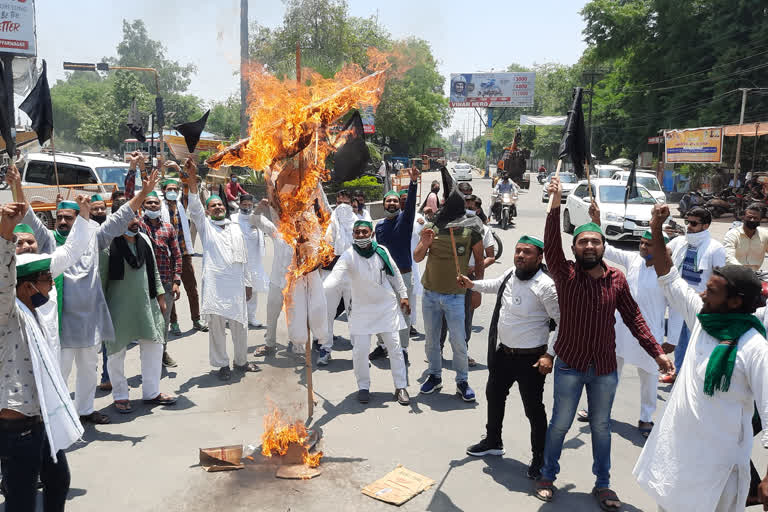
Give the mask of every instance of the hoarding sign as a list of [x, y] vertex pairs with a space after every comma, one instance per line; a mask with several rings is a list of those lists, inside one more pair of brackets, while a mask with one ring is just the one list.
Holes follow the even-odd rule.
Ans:
[[646, 142], [650, 145], [660, 144], [664, 141], [664, 137], [662, 136], [656, 136], [652, 137], [649, 137]]
[[36, 34], [34, 0], [0, 0], [0, 54], [7, 54], [19, 56], [36, 56]]
[[533, 107], [534, 100], [535, 72], [515, 72], [513, 73], [489, 73], [451, 74], [450, 89], [450, 107], [455, 108], [490, 107]]
[[664, 131], [666, 163], [722, 163], [722, 153], [723, 131], [722, 127], [703, 128], [676, 130], [668, 130]]
[[359, 110], [361, 117], [365, 134], [371, 134], [375, 133], [375, 124], [374, 109], [373, 105], [367, 104], [369, 105], [362, 105]]

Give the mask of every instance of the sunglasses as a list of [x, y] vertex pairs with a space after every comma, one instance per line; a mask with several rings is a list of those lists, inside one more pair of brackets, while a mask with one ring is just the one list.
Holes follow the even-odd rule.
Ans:
[[686, 219], [685, 221], [685, 225], [690, 225], [688, 226], [696, 227], [702, 223], [697, 221], [693, 221]]

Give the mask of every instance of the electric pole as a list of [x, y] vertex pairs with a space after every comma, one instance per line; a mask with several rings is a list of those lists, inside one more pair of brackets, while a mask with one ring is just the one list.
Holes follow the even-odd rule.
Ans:
[[248, 122], [246, 110], [247, 108], [248, 84], [247, 79], [247, 65], [249, 56], [248, 17], [248, 0], [241, 0], [240, 38], [241, 53], [240, 72], [241, 103], [240, 114], [240, 138], [246, 138], [248, 131]]
[[589, 134], [588, 138], [589, 142], [589, 150], [592, 154], [593, 141], [592, 118], [592, 110], [595, 81], [602, 77], [606, 72], [602, 69], [593, 69], [592, 70], [583, 72], [582, 75], [582, 80], [590, 80], [590, 87], [588, 91], [584, 91], [589, 94], [588, 117]]
[[[735, 155], [734, 169], [734, 174], [734, 184], [740, 172], [741, 167], [740, 162], [740, 156], [742, 141], [742, 136], [740, 132], [737, 138], [736, 157]], [[745, 110], [748, 92], [751, 90], [748, 88], [739, 88], [742, 92], [742, 99], [740, 117], [739, 126], [743, 125], [745, 114]]]

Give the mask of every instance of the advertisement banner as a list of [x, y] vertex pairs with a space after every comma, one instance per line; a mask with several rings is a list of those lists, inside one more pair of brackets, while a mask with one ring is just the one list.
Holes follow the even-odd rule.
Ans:
[[373, 105], [367, 104], [369, 105], [361, 105], [359, 110], [363, 124], [364, 132], [366, 134], [371, 134], [375, 133], [375, 124], [374, 109]]
[[9, 54], [19, 56], [36, 56], [36, 28], [35, 21], [34, 0], [0, 0], [0, 54]]
[[722, 153], [723, 131], [722, 127], [708, 127], [703, 128], [676, 130], [665, 130], [664, 134], [665, 140], [665, 161], [669, 163], [722, 163]]
[[451, 74], [450, 89], [450, 107], [455, 108], [488, 107], [533, 107], [534, 100], [535, 72], [514, 72], [512, 73], [485, 73]]

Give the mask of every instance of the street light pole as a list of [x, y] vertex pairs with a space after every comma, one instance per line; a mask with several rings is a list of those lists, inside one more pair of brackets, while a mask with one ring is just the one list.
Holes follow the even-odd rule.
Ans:
[[[734, 184], [740, 172], [741, 167], [740, 162], [740, 156], [742, 141], [742, 136], [740, 132], [737, 138], [737, 144], [735, 160], [734, 165]], [[747, 95], [750, 90], [749, 88], [739, 88], [742, 92], [742, 99], [740, 117], [739, 126], [740, 124], [740, 129], [744, 122], [746, 102], [747, 100]]]

